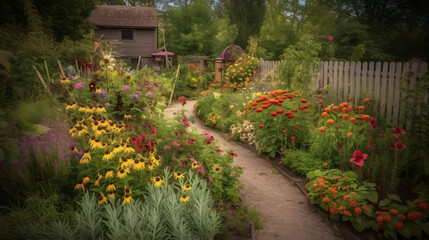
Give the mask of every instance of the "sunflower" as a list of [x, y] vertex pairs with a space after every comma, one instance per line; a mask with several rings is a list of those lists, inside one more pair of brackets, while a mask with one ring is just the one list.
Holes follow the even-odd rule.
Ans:
[[190, 200], [189, 196], [185, 195], [187, 194], [182, 194], [184, 195], [181, 195], [180, 200], [182, 202], [188, 202]]
[[176, 180], [179, 179], [183, 179], [184, 178], [184, 174], [183, 174], [180, 172], [174, 172], [174, 176]]
[[117, 175], [118, 178], [121, 179], [125, 178], [129, 172], [130, 171], [128, 171], [125, 169], [122, 168], [118, 170]]
[[111, 53], [107, 53], [109, 54], [103, 54], [103, 58], [100, 62], [100, 66], [107, 69], [112, 70], [114, 69], [112, 68], [114, 68], [116, 64], [116, 60], [115, 59], [111, 57]]
[[199, 166], [197, 162], [192, 162], [192, 169], [198, 168]]
[[99, 186], [99, 182], [100, 180], [103, 176], [98, 173], [97, 172], [97, 176], [95, 178], [95, 186]]
[[107, 203], [108, 201], [108, 200], [104, 195], [103, 193], [99, 193], [102, 195], [98, 198], [98, 204], [100, 204], [100, 205], [104, 203]]
[[131, 119], [132, 117], [132, 115], [126, 113], [125, 115], [124, 113], [124, 118], [127, 119]]
[[112, 192], [116, 190], [116, 188], [114, 184], [113, 183], [109, 183], [108, 187], [106, 188], [106, 192]]
[[86, 184], [90, 182], [90, 178], [86, 175], [84, 175], [83, 180], [83, 184]]
[[182, 190], [187, 191], [188, 191], [192, 189], [191, 185], [187, 184], [183, 186], [182, 185]]
[[134, 159], [133, 169], [136, 170], [140, 170], [145, 169], [145, 164], [144, 162], [137, 159], [135, 161]]
[[111, 159], [115, 156], [113, 153], [108, 150], [106, 152], [105, 150], [104, 157], [103, 155], [102, 161], [107, 161]]
[[133, 200], [131, 196], [132, 195], [126, 194], [124, 197], [124, 199], [122, 205], [124, 205], [131, 202], [131, 200]]
[[110, 169], [106, 172], [105, 176], [106, 180], [108, 178], [113, 178], [113, 171], [114, 170]]
[[223, 170], [224, 169], [220, 166], [214, 166], [213, 169], [214, 172], [217, 173], [221, 173]]
[[164, 181], [159, 177], [152, 177], [152, 182], [154, 183], [155, 187], [158, 187], [163, 184]]
[[82, 189], [84, 192], [84, 185], [82, 181], [81, 181], [77, 183], [74, 188], [76, 190]]

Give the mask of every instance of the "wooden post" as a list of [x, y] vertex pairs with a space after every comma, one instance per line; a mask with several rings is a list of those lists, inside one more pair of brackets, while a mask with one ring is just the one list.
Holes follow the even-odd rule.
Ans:
[[57, 61], [60, 69], [61, 75], [61, 76], [64, 80], [66, 77], [63, 70], [60, 60]]
[[43, 78], [37, 68], [33, 65], [34, 71], [35, 69], [37, 76], [38, 74], [39, 79], [44, 86], [45, 88], [48, 92], [49, 94], [49, 89], [48, 89], [46, 84], [44, 80], [43, 79]]
[[168, 106], [169, 107], [171, 103], [174, 92], [175, 87], [177, 79], [178, 79], [178, 76], [180, 68], [180, 63], [177, 68], [175, 79], [172, 89], [172, 90], [169, 101]]
[[140, 64], [141, 58], [141, 56], [139, 56], [138, 61], [136, 68], [136, 72], [138, 72]]
[[222, 58], [215, 58], [215, 82], [217, 82], [221, 83], [222, 81], [222, 70], [223, 72], [222, 65], [223, 61]]

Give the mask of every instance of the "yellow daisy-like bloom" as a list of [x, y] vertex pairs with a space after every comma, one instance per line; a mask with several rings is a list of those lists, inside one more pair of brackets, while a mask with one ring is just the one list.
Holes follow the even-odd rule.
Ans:
[[181, 195], [180, 200], [182, 202], [188, 202], [190, 200], [189, 196], [185, 195], [187, 194], [182, 194], [184, 195]]
[[126, 80], [133, 80], [133, 76], [129, 73], [128, 72], [126, 73], [125, 74], [124, 76]]
[[124, 150], [124, 152], [129, 153], [134, 153], [135, 151], [136, 150], [132, 147], [130, 146], [132, 145], [127, 144]]
[[98, 204], [100, 204], [100, 205], [108, 202], [108, 200], [104, 195], [103, 193], [99, 193], [102, 195], [98, 198]]
[[96, 109], [92, 106], [88, 106], [86, 109], [86, 112], [89, 113], [94, 113]]
[[130, 189], [126, 186], [124, 186], [124, 193], [127, 194], [131, 195], [132, 193], [131, 189]]
[[86, 157], [84, 156], [86, 155], [83, 155], [79, 162], [80, 165], [87, 164], [88, 164], [90, 159]]
[[221, 173], [223, 170], [224, 169], [220, 166], [214, 166], [213, 169], [214, 172], [217, 173]]
[[106, 180], [108, 178], [113, 178], [113, 170], [109, 169], [111, 170], [109, 170], [106, 172], [105, 176]]
[[78, 131], [76, 135], [77, 136], [79, 137], [80, 136], [83, 134], [87, 133], [87, 130], [83, 128], [79, 127], [77, 129]]
[[183, 174], [180, 172], [174, 172], [174, 177], [176, 180], [179, 179], [183, 179], [184, 178], [184, 174]]
[[107, 130], [108, 130], [113, 132], [117, 130], [117, 129], [116, 125], [112, 122], [108, 124], [110, 125], [107, 126]]
[[115, 197], [115, 193], [110, 193], [109, 196], [110, 198], [114, 199]]
[[83, 179], [83, 184], [86, 184], [90, 182], [90, 179], [86, 174]]
[[98, 173], [97, 172], [97, 176], [95, 178], [95, 186], [99, 186], [99, 182], [100, 180], [103, 176]]
[[84, 185], [82, 181], [78, 183], [77, 183], [74, 188], [76, 190], [82, 189], [84, 192]]
[[122, 151], [124, 149], [119, 145], [115, 145], [113, 150], [112, 153], [116, 154]]
[[84, 157], [90, 160], [91, 160], [91, 156], [89, 150], [86, 150], [84, 154]]
[[107, 161], [113, 158], [114, 156], [114, 154], [107, 150], [104, 155], [102, 159], [102, 161]]
[[258, 97], [259, 97], [263, 94], [261, 92], [257, 92], [256, 95]]
[[133, 169], [136, 170], [140, 170], [145, 169], [145, 163], [142, 161], [138, 160], [134, 160]]
[[107, 186], [106, 191], [107, 192], [112, 192], [116, 190], [116, 188], [114, 184], [112, 183], [111, 183]]
[[182, 186], [182, 190], [187, 191], [191, 190], [192, 188], [189, 184], [185, 184], [187, 185]]
[[94, 122], [91, 126], [92, 131], [95, 132], [99, 129], [98, 128], [100, 125], [98, 121], [94, 121]]
[[86, 112], [86, 107], [84, 106], [80, 106], [78, 110], [80, 112]]
[[234, 105], [230, 105], [230, 109], [233, 109], [234, 107]]
[[92, 145], [90, 146], [95, 149], [96, 148], [103, 148], [103, 144], [99, 141], [101, 140], [95, 139], [97, 140], [94, 140]]
[[117, 177], [120, 179], [122, 179], [126, 177], [128, 172], [124, 169], [119, 169], [117, 173]]
[[73, 109], [75, 109], [77, 107], [76, 103], [67, 103], [66, 108], [66, 110]]
[[94, 145], [95, 141], [95, 136], [93, 136], [89, 139], [89, 143], [91, 147]]
[[147, 165], [148, 169], [151, 171], [152, 171], [154, 167], [153, 163], [149, 162]]
[[69, 84], [70, 82], [69, 78], [62, 78], [60, 81], [61, 84]]
[[95, 131], [95, 136], [97, 137], [104, 133], [106, 133], [106, 129], [102, 126], [98, 126], [96, 130]]
[[198, 163], [196, 162], [192, 162], [192, 168], [194, 169], [199, 167]]
[[112, 57], [111, 58], [111, 53], [107, 53], [109, 54], [103, 54], [103, 59], [99, 62], [101, 63], [99, 63], [101, 67], [111, 70], [113, 70], [113, 68], [114, 68], [116, 64], [116, 60]]
[[126, 194], [124, 197], [124, 199], [122, 205], [124, 205], [131, 202], [131, 200], [133, 200], [131, 196], [131, 195]]
[[152, 182], [153, 182], [155, 187], [158, 187], [162, 185], [164, 181], [159, 177], [152, 177]]
[[124, 118], [127, 119], [131, 119], [132, 117], [132, 115], [128, 114], [124, 114]]

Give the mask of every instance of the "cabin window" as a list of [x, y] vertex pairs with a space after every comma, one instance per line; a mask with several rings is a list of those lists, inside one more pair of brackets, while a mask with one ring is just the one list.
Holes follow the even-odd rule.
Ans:
[[121, 40], [133, 40], [133, 30], [121, 30]]

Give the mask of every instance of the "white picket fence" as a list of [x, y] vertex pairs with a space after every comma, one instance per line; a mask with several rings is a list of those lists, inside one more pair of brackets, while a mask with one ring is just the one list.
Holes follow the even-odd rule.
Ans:
[[[405, 97], [405, 93], [400, 89], [414, 89], [416, 82], [421, 80], [428, 68], [427, 63], [408, 63], [393, 62], [389, 63], [373, 62], [339, 62], [325, 61], [320, 63], [320, 68], [317, 82], [319, 88], [324, 88], [328, 87], [328, 91], [335, 91], [340, 101], [343, 101], [349, 97], [353, 99], [355, 105], [362, 103], [363, 99], [367, 97], [375, 101], [375, 105], [379, 108], [380, 117], [385, 118], [387, 122], [397, 124], [400, 122], [408, 128], [410, 127], [410, 119], [405, 120], [405, 106], [400, 106], [400, 99]], [[425, 94], [425, 102], [428, 103], [429, 93]], [[410, 79], [406, 82], [404, 79]]]
[[259, 59], [258, 66], [257, 71], [256, 69], [255, 77], [257, 80], [261, 80], [265, 78], [264, 77], [276, 68], [282, 61], [269, 61], [261, 59]]

